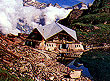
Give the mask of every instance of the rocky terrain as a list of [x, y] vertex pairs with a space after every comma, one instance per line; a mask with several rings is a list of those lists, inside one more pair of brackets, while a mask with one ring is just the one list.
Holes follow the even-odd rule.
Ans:
[[[29, 35], [25, 34], [20, 34], [17, 36], [11, 34], [7, 35], [4, 35], [0, 34], [0, 67], [2, 70], [6, 70], [11, 75], [13, 75], [17, 77], [17, 80], [15, 79], [14, 81], [18, 81], [18, 80], [22, 81], [21, 78], [23, 77], [29, 79], [27, 78], [34, 80], [41, 81], [46, 80], [46, 81], [50, 80], [55, 81], [61, 81], [59, 80], [66, 81], [71, 81], [78, 80], [83, 81], [81, 80], [88, 81], [92, 81], [85, 77], [81, 76], [80, 78], [75, 79], [69, 76], [69, 74], [72, 70], [64, 65], [58, 62], [57, 62], [56, 58], [57, 54], [52, 52], [43, 51], [36, 49], [33, 48], [25, 45], [25, 41], [27, 36]], [[1, 78], [6, 75], [0, 75]], [[67, 76], [69, 77], [64, 77]], [[2, 74], [1, 72], [0, 74]]]
[[41, 2], [35, 1], [35, 2], [31, 0], [23, 0], [23, 6], [27, 6], [27, 7], [29, 6], [33, 6], [39, 9], [41, 9], [51, 6], [59, 8], [63, 8], [56, 3], [55, 5], [54, 5], [50, 3], [49, 4], [43, 3], [39, 3]]

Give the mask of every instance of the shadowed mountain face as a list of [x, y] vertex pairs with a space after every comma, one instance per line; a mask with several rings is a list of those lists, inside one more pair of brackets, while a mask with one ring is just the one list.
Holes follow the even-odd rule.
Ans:
[[83, 13], [83, 10], [72, 10], [68, 16], [67, 17], [67, 18], [61, 20], [58, 22], [66, 26], [70, 26], [74, 20], [74, 19], [78, 19]]

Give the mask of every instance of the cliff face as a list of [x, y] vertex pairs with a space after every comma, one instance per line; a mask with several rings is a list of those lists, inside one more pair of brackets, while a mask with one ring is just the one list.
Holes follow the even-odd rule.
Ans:
[[72, 26], [71, 25], [74, 21], [75, 20], [77, 19], [85, 13], [82, 12], [84, 12], [88, 9], [87, 5], [82, 2], [78, 4], [71, 7], [65, 8], [68, 9], [73, 9], [67, 17], [67, 18], [61, 20], [58, 22], [64, 25], [70, 27], [68, 26]]

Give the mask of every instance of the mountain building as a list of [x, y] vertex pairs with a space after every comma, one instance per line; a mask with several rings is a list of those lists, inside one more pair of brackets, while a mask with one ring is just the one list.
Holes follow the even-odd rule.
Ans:
[[60, 24], [56, 22], [55, 21], [54, 23], [47, 25], [43, 27], [38, 27], [34, 29], [32, 33], [31, 32], [27, 39], [26, 44], [26, 45], [33, 46], [35, 48], [44, 50], [53, 51], [53, 50], [56, 51], [65, 52], [69, 51], [67, 52], [74, 51], [82, 51], [84, 50], [82, 44], [77, 40], [76, 31], [75, 31]]

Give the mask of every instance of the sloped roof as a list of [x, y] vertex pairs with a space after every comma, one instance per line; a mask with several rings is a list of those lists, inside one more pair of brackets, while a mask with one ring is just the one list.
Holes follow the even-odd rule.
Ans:
[[76, 31], [64, 26], [58, 23], [57, 24], [65, 31], [76, 40], [77, 40]]
[[77, 40], [76, 32], [75, 31], [60, 24], [56, 22], [53, 23], [48, 25], [46, 25], [42, 27], [37, 27], [38, 30], [44, 38], [46, 40], [51, 37], [60, 32], [64, 30], [66, 32], [72, 37], [76, 40]]

